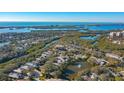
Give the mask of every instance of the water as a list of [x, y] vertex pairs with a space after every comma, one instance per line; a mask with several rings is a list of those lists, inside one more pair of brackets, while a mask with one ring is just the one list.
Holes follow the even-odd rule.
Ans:
[[77, 62], [73, 64], [68, 66], [66, 70], [64, 70], [64, 74], [66, 74], [67, 75], [76, 73], [82, 69], [83, 66], [84, 68], [85, 64], [81, 62]]
[[81, 25], [85, 23], [80, 22], [0, 22], [0, 26], [45, 26], [58, 25]]
[[97, 26], [88, 26], [88, 27], [89, 30], [100, 31], [98, 30], [102, 31], [115, 30], [124, 30], [124, 25], [120, 25], [118, 24], [116, 25], [109, 25]]
[[[19, 26], [46, 26], [57, 25], [61, 25], [59, 26], [63, 25], [67, 25], [65, 26], [70, 25], [75, 26], [76, 25], [80, 25], [83, 23], [79, 22], [0, 22], [0, 27], [4, 27]], [[41, 29], [29, 28], [31, 29], [27, 28], [17, 29], [12, 29], [12, 30], [8, 28], [4, 28], [6, 29], [0, 29], [0, 33], [13, 32], [29, 32], [33, 30], [41, 30], [45, 31], [50, 30], [78, 30], [75, 28], [54, 28], [48, 29], [50, 28]]]
[[76, 74], [80, 71], [81, 71], [84, 66], [85, 68], [85, 63], [81, 62], [77, 62], [73, 64], [68, 66], [67, 69], [66, 68], [63, 72], [63, 76], [61, 78], [63, 79], [70, 80], [70, 78], [68, 76]]
[[[81, 27], [84, 27], [84, 25], [93, 24], [110, 24], [108, 25], [112, 24], [116, 25], [114, 24], [120, 24], [118, 23], [103, 22], [0, 22], [0, 26], [45, 26], [58, 25], [76, 25], [74, 26], [80, 27], [80, 25], [83, 25]], [[121, 24], [122, 24], [122, 23], [121, 22]], [[124, 25], [124, 24], [123, 23], [123, 25]]]
[[4, 43], [0, 43], [0, 47], [2, 47], [9, 44], [9, 42], [2, 42]]
[[0, 29], [0, 33], [15, 32], [19, 32], [17, 33], [24, 32], [30, 32], [35, 30], [38, 31], [36, 30], [47, 31], [52, 31], [52, 30], [56, 31], [61, 30], [59, 31], [68, 30], [77, 30], [75, 29], [70, 29], [62, 28], [58, 29], [60, 28], [47, 29], [37, 29], [33, 28], [27, 29], [29, 28], [16, 29], [11, 30], [8, 28], [4, 28], [6, 29]]
[[[61, 28], [57, 29], [59, 28], [55, 28], [49, 29], [50, 28], [46, 29], [36, 29], [32, 28], [28, 29], [29, 28], [16, 29], [10, 30], [12, 29], [0, 29], [0, 33], [13, 32], [30, 32], [32, 30], [45, 30], [43, 31], [50, 30], [79, 30], [81, 32], [85, 32], [88, 30], [83, 30], [83, 28], [88, 28], [89, 30], [93, 30], [97, 31], [98, 30], [102, 31], [113, 30], [121, 30], [119, 29], [123, 30], [124, 28], [124, 24], [114, 23], [115, 24], [111, 23], [93, 22], [0, 22], [0, 27], [6, 27], [10, 26], [8, 27], [15, 26], [47, 26], [56, 25], [65, 26], [63, 25], [68, 26], [68, 25], [71, 26], [75, 26], [75, 28]], [[94, 26], [92, 25], [91, 27], [91, 24], [103, 24], [100, 26]], [[105, 25], [108, 24], [110, 25]], [[90, 23], [90, 27], [89, 25]]]
[[11, 32], [30, 32], [30, 30], [26, 28], [22, 29], [15, 29], [11, 30], [8, 28], [4, 28], [6, 29], [0, 29], [0, 33], [4, 33]]
[[81, 36], [80, 39], [89, 40], [95, 40], [99, 37], [97, 36]]
[[85, 30], [81, 30], [78, 32], [88, 32]]

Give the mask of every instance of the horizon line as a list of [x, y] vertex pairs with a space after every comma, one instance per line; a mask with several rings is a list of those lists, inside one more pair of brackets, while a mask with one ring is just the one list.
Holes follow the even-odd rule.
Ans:
[[80, 21], [0, 21], [1, 22], [74, 22], [87, 23], [97, 23], [95, 22], [100, 23], [124, 23], [124, 22], [110, 22], [108, 21], [104, 22], [100, 21], [102, 22], [98, 21], [93, 22], [91, 21], [86, 21], [88, 22], [84, 21], [86, 22]]

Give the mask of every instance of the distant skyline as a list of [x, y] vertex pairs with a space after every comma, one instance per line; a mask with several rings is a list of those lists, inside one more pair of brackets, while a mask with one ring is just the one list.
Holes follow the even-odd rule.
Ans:
[[24, 22], [28, 21], [26, 22], [124, 22], [124, 12], [0, 12], [0, 20], [1, 22], [12, 21], [16, 22], [20, 21]]

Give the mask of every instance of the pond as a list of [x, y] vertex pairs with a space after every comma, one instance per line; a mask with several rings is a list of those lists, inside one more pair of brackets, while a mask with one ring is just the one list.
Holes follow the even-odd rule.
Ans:
[[86, 65], [82, 62], [76, 62], [72, 64], [67, 67], [68, 68], [64, 70], [62, 78], [63, 79], [69, 80], [68, 76], [71, 75], [75, 74], [82, 70], [82, 68]]
[[85, 30], [81, 29], [81, 30], [78, 31], [80, 32], [87, 32], [87, 30]]
[[2, 47], [11, 43], [7, 42], [2, 42], [4, 43], [0, 43], [0, 47]]
[[101, 35], [102, 34], [98, 34], [94, 35], [84, 36], [80, 36], [80, 39], [85, 40], [97, 40]]
[[97, 36], [81, 36], [80, 39], [89, 40], [95, 40], [99, 37]]

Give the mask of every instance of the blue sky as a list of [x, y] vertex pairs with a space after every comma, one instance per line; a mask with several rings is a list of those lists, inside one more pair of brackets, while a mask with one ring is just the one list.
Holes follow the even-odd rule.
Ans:
[[0, 21], [33, 21], [48, 22], [124, 22], [124, 12], [0, 12]]

